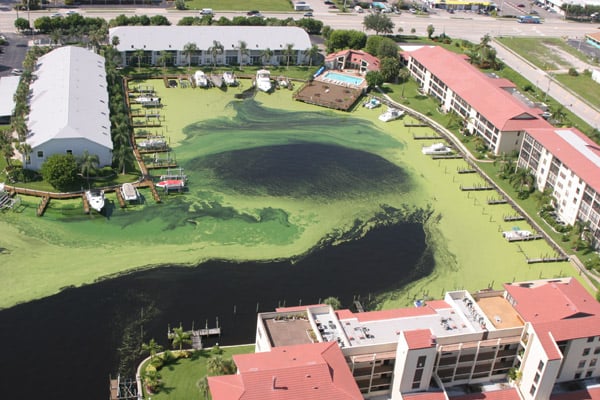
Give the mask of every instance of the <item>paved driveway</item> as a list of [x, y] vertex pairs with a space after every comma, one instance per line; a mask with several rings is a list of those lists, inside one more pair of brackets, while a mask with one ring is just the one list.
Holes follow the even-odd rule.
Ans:
[[15, 68], [21, 69], [24, 58], [28, 48], [28, 38], [19, 34], [13, 33], [4, 33], [8, 41], [8, 45], [1, 46], [2, 53], [0, 53], [0, 76], [5, 76], [10, 75], [12, 69]]

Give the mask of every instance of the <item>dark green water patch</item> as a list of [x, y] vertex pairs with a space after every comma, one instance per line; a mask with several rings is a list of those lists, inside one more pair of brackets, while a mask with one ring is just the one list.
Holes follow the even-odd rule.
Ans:
[[404, 193], [410, 190], [410, 177], [403, 169], [377, 155], [340, 146], [311, 143], [298, 143], [285, 145], [269, 146], [224, 152], [194, 159], [187, 164], [186, 168], [197, 172], [205, 179], [210, 180], [222, 190], [231, 190], [241, 194], [259, 196], [287, 196], [295, 198], [318, 198], [341, 199], [367, 197], [382, 193]]

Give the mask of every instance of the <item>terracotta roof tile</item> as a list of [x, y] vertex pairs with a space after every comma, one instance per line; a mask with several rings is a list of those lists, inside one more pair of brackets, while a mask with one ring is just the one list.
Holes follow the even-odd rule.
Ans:
[[432, 333], [430, 329], [417, 329], [419, 330], [404, 331], [403, 334], [407, 342], [409, 349], [420, 349], [429, 348], [436, 345], [432, 339]]

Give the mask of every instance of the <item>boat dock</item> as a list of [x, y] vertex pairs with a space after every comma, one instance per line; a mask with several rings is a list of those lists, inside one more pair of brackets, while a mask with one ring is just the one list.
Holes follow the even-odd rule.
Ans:
[[[440, 136], [428, 135], [422, 136], [418, 136], [413, 134], [413, 139], [416, 140], [435, 140], [444, 139], [444, 137]], [[413, 125], [406, 125], [405, 123], [405, 126], [415, 126]], [[417, 125], [420, 126], [422, 125]]]
[[431, 159], [432, 158], [434, 160], [453, 159], [462, 159], [463, 157], [462, 155], [458, 154], [453, 154], [449, 155], [432, 155]]
[[471, 187], [463, 186], [461, 184], [460, 189], [462, 191], [484, 191], [495, 190], [495, 188], [491, 186], [469, 186]]
[[488, 199], [487, 202], [488, 205], [492, 205], [505, 204], [507, 203], [507, 200], [505, 199]]
[[564, 257], [557, 257], [537, 258], [529, 259], [528, 257], [526, 260], [528, 265], [529, 264], [540, 263], [561, 262], [568, 261], [570, 257], [566, 257], [562, 256]]
[[117, 199], [121, 208], [125, 208], [126, 207], [126, 203], [121, 192], [122, 191], [118, 189], [115, 191], [117, 198]]
[[364, 309], [362, 305], [359, 300], [354, 300], [354, 305], [358, 313], [359, 312], [364, 312]]
[[520, 215], [514, 215], [510, 216], [504, 216], [503, 219], [506, 222], [514, 221], [518, 221], [525, 220], [525, 217], [524, 217]]
[[[407, 127], [426, 127], [430, 126], [428, 124], [416, 122], [417, 123], [404, 122], [404, 126]], [[434, 137], [440, 139], [443, 137], [439, 136], [441, 137]]]
[[48, 196], [44, 196], [41, 201], [37, 209], [37, 211], [36, 213], [38, 217], [43, 216], [48, 205], [50, 201], [50, 197]]
[[457, 173], [460, 174], [467, 174], [476, 173], [477, 171], [473, 169], [457, 169]]

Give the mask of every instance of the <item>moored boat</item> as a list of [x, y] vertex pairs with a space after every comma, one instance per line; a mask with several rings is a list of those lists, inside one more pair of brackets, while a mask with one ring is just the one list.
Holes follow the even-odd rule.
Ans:
[[185, 187], [185, 180], [181, 179], [166, 179], [168, 180], [163, 180], [158, 182], [155, 186], [167, 190], [172, 190], [174, 189], [179, 190]]
[[125, 183], [121, 186], [120, 190], [124, 200], [129, 201], [137, 201], [139, 198], [139, 192], [135, 186], [133, 184], [129, 183]]
[[256, 85], [258, 89], [264, 92], [268, 92], [272, 90], [272, 85], [270, 75], [270, 71], [265, 69], [262, 69], [257, 71], [256, 78]]
[[204, 72], [200, 70], [197, 70], [194, 75], [194, 80], [197, 87], [207, 87], [208, 85], [208, 80]]
[[91, 208], [99, 212], [104, 208], [105, 203], [104, 192], [103, 190], [92, 189], [85, 192], [88, 203]]
[[443, 143], [436, 143], [430, 146], [426, 146], [422, 148], [422, 153], [426, 155], [445, 155], [453, 153], [452, 148], [451, 148]]
[[387, 111], [382, 114], [378, 117], [380, 121], [387, 122], [392, 121], [398, 119], [404, 115], [404, 111], [394, 108], [389, 107]]
[[224, 83], [228, 86], [234, 86], [238, 84], [238, 83], [233, 72], [231, 71], [225, 71], [222, 76]]

